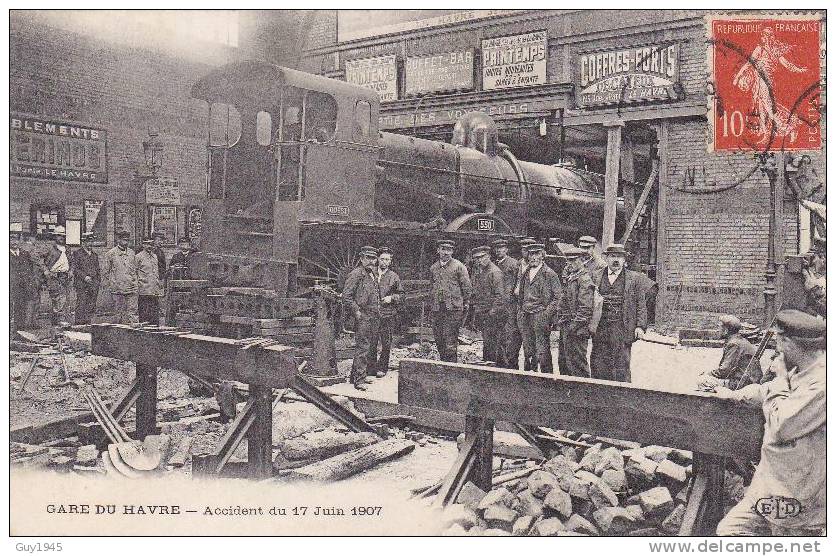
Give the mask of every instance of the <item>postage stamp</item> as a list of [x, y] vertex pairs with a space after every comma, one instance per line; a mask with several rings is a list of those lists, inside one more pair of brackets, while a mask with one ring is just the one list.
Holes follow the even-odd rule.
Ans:
[[822, 89], [820, 58], [823, 54], [821, 46], [821, 22], [818, 15], [792, 14], [776, 14], [736, 15], [712, 15], [707, 17], [709, 82], [708, 93], [710, 134], [709, 151], [792, 151], [819, 150], [822, 145], [820, 122], [822, 111], [821, 93]]

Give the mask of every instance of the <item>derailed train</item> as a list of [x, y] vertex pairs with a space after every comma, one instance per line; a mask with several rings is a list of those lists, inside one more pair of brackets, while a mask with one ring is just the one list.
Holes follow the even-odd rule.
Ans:
[[[479, 112], [467, 113], [456, 123], [451, 144], [378, 131], [379, 100], [374, 92], [355, 85], [262, 62], [249, 61], [230, 64], [213, 71], [193, 86], [192, 95], [209, 103], [208, 193], [196, 272], [214, 285], [265, 288], [283, 295], [297, 295], [314, 282], [325, 281], [339, 287], [356, 260], [357, 250], [363, 244], [387, 245], [395, 249], [399, 273], [408, 279], [420, 279], [434, 257], [434, 241], [441, 237], [456, 239], [460, 251], [492, 239], [527, 235], [571, 241], [584, 234], [600, 234], [603, 209], [603, 176], [566, 167], [537, 164], [519, 160], [498, 140], [497, 128], [488, 116]], [[623, 210], [619, 203], [617, 228], [623, 227]]]

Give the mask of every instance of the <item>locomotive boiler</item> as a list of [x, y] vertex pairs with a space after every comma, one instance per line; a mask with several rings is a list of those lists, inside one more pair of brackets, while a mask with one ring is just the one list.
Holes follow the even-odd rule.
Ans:
[[[470, 247], [499, 237], [512, 238], [527, 235], [571, 241], [584, 234], [599, 235], [603, 210], [603, 176], [567, 167], [543, 165], [519, 160], [499, 141], [496, 125], [484, 112], [467, 113], [456, 123], [450, 144], [378, 131], [379, 99], [374, 92], [355, 85], [262, 62], [249, 61], [230, 64], [213, 71], [193, 86], [192, 95], [209, 103], [208, 187], [197, 272], [215, 285], [269, 289], [280, 295], [297, 295], [316, 282], [328, 282], [339, 287], [356, 260], [358, 248], [363, 244], [386, 245], [394, 249], [399, 273], [408, 280], [420, 280], [434, 258], [434, 241], [441, 237], [456, 239], [462, 257]], [[623, 227], [622, 206], [618, 207], [618, 227]]]

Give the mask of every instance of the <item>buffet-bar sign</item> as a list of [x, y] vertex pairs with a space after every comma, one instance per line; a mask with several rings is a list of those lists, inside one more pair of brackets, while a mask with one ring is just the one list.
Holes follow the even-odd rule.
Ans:
[[675, 43], [666, 43], [613, 50], [592, 52], [581, 54], [578, 65], [579, 71], [579, 85], [576, 97], [578, 104], [584, 106], [636, 103], [678, 99], [679, 95], [675, 86], [679, 79], [679, 45]]
[[474, 83], [474, 50], [469, 50], [452, 52], [419, 57], [408, 57], [405, 61], [405, 95], [408, 96], [432, 92], [441, 92], [473, 89]]
[[46, 179], [100, 183], [108, 183], [106, 154], [107, 132], [103, 129], [65, 122], [10, 114], [10, 174], [16, 176]]
[[346, 61], [345, 69], [346, 81], [378, 92], [381, 102], [398, 100], [396, 55], [388, 55], [379, 57]]
[[547, 35], [544, 30], [520, 35], [483, 39], [482, 44], [482, 58], [483, 90], [491, 90], [527, 86], [540, 85], [546, 83]]

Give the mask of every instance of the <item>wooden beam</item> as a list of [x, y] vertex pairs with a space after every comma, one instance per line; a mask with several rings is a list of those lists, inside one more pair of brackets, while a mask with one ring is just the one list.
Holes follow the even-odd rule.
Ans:
[[621, 149], [622, 128], [624, 124], [623, 120], [604, 121], [604, 125], [607, 130], [607, 143], [603, 222], [601, 239], [602, 247], [606, 247], [614, 241], [617, 212], [617, 192], [619, 184]]
[[623, 235], [619, 243], [626, 244], [636, 224], [649, 195], [658, 176], [659, 168], [659, 161], [655, 159], [652, 162], [652, 168], [651, 173], [635, 206], [631, 214], [630, 219]]
[[724, 513], [724, 480], [725, 458], [695, 453], [693, 462], [694, 474], [694, 481], [689, 493], [688, 502], [679, 533], [682, 536], [712, 536], [716, 534], [716, 528]]
[[583, 378], [547, 375], [487, 367], [416, 359], [403, 359], [400, 364], [398, 386], [399, 404], [518, 423], [581, 431], [590, 434], [667, 446], [708, 454], [756, 458], [760, 452], [764, 418], [760, 410], [738, 402], [720, 399], [712, 394], [663, 392], [631, 384]]
[[140, 365], [169, 368], [218, 380], [231, 380], [255, 385], [280, 388], [287, 387], [296, 374], [297, 366], [293, 355], [293, 348], [279, 345], [244, 350], [233, 339], [191, 334], [177, 334], [131, 328], [131, 326], [105, 324], [92, 326], [92, 351], [96, 355], [132, 361]]
[[474, 484], [486, 492], [490, 491], [492, 487], [493, 441], [494, 420], [481, 417], [466, 416], [465, 427], [465, 439], [469, 436], [475, 437], [474, 458], [473, 467], [468, 477]]

